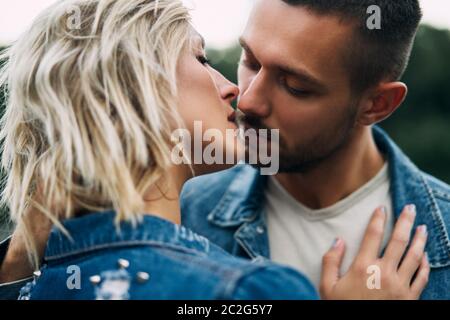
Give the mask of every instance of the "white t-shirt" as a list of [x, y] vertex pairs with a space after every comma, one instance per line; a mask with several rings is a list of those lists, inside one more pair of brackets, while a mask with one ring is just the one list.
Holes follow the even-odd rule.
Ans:
[[271, 260], [293, 267], [306, 275], [318, 289], [320, 282], [322, 257], [330, 248], [335, 238], [339, 236], [345, 240], [346, 250], [341, 270], [342, 275], [348, 270], [357, 253], [368, 223], [376, 208], [383, 205], [387, 208], [387, 221], [383, 244], [383, 249], [386, 245], [393, 230], [394, 221], [390, 191], [390, 182], [387, 163], [374, 178], [352, 194], [330, 207], [318, 210], [313, 210], [301, 204], [288, 193], [274, 177], [269, 178], [268, 188], [266, 192], [266, 199], [265, 208], [269, 239]]

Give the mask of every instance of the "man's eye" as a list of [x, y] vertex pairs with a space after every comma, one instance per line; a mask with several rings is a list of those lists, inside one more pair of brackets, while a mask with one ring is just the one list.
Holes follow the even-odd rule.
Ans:
[[287, 92], [296, 97], [303, 97], [308, 96], [311, 92], [307, 90], [296, 87], [294, 87], [288, 84], [288, 82], [284, 79], [281, 80], [283, 86], [286, 90]]
[[197, 58], [200, 63], [204, 65], [210, 65], [210, 61], [205, 57], [207, 56], [198, 56]]
[[288, 91], [294, 95], [299, 96], [303, 96], [309, 94], [309, 91], [297, 88], [295, 88], [287, 86]]
[[252, 62], [246, 59], [241, 59], [240, 64], [247, 68], [248, 69], [254, 71], [259, 71], [261, 67], [258, 63]]

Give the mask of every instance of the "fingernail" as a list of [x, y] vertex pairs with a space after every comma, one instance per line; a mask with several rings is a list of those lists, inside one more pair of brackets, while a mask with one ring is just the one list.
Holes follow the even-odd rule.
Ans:
[[380, 207], [380, 211], [385, 215], [387, 214], [387, 210], [385, 206], [381, 206], [383, 207]]
[[334, 249], [338, 248], [341, 242], [341, 239], [340, 238], [336, 238], [333, 243], [331, 248]]
[[427, 252], [425, 252], [425, 258], [427, 262], [428, 264], [429, 262], [429, 257]]
[[427, 227], [426, 225], [422, 225], [418, 227], [418, 231], [424, 235], [428, 234], [427, 233]]
[[413, 216], [417, 215], [416, 214], [416, 206], [413, 204], [411, 204], [406, 207], [406, 208], [409, 214]]

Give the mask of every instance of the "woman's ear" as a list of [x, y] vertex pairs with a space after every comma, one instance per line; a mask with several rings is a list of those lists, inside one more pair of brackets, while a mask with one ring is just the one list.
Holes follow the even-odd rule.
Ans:
[[390, 115], [394, 113], [403, 102], [406, 97], [408, 89], [405, 83], [398, 82], [381, 83], [378, 87], [370, 91], [361, 101], [361, 106], [358, 120], [359, 124], [366, 126], [373, 125], [387, 119]]

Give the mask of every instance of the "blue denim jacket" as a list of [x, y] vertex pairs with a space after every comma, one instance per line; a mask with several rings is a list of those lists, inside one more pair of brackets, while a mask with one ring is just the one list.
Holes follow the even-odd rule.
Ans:
[[[186, 184], [182, 194], [182, 221], [184, 225], [203, 235], [237, 257], [254, 258], [261, 257], [270, 258], [268, 237], [263, 211], [265, 185], [267, 177], [261, 176], [258, 171], [247, 165], [239, 165], [229, 170], [193, 179]], [[387, 156], [390, 166], [391, 192], [396, 219], [405, 205], [412, 203], [416, 204], [417, 210], [416, 226], [426, 223], [429, 233], [428, 243], [426, 247], [432, 269], [428, 286], [422, 295], [421, 299], [450, 299], [450, 241], [449, 237], [450, 223], [450, 187], [444, 183], [420, 171], [380, 128], [375, 127], [373, 131], [374, 137], [380, 151]], [[196, 211], [195, 215], [189, 214]]]
[[78, 218], [68, 220], [63, 224], [71, 237], [65, 236], [59, 229], [53, 228], [48, 241], [43, 267], [33, 280], [25, 285], [20, 291], [20, 299], [89, 299], [172, 299], [176, 300], [183, 299], [316, 299], [317, 295], [308, 280], [294, 270], [276, 265], [266, 260], [250, 262], [230, 255], [204, 238], [183, 227], [152, 216], [144, 216], [142, 222], [135, 227], [128, 223], [122, 223], [119, 230], [114, 225], [114, 212], [91, 214]]

